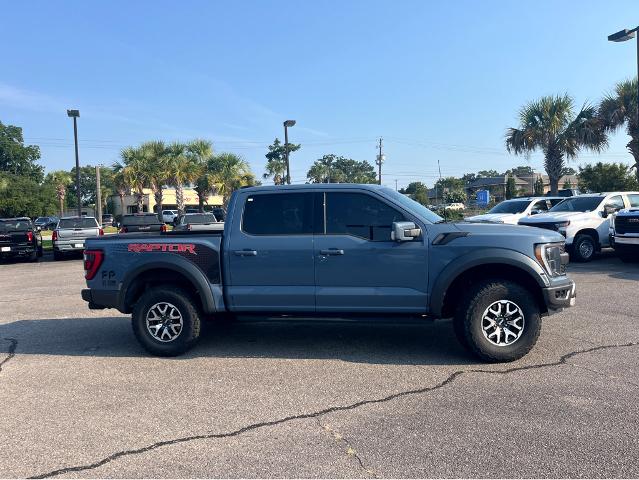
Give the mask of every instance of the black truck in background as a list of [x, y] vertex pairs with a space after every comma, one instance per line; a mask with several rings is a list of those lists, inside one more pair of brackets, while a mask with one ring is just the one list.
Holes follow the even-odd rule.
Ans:
[[42, 239], [39, 227], [36, 227], [28, 217], [21, 217], [19, 218], [8, 218], [0, 219], [0, 259], [13, 258], [17, 257], [35, 261], [43, 255], [43, 250]]

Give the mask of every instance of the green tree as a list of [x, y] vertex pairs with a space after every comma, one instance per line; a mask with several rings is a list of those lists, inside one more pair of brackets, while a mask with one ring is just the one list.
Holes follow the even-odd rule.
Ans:
[[637, 78], [621, 82], [616, 85], [614, 92], [606, 96], [601, 102], [599, 106], [598, 113], [603, 122], [604, 126], [607, 131], [614, 132], [625, 126], [626, 132], [630, 137], [630, 141], [625, 146], [633, 157], [635, 173], [637, 180], [639, 180], [639, 122], [637, 110], [638, 106], [637, 91]]
[[464, 182], [466, 185], [471, 183], [477, 179], [478, 178], [477, 174], [471, 173], [465, 173], [461, 178]]
[[212, 142], [205, 140], [198, 139], [190, 142], [186, 146], [187, 155], [189, 155], [196, 164], [201, 166], [198, 178], [195, 181], [195, 190], [198, 196], [199, 211], [203, 213], [205, 201], [215, 188], [215, 179], [208, 167], [208, 163], [212, 159], [214, 155]]
[[236, 190], [244, 186], [248, 186], [255, 185], [255, 177], [251, 171], [249, 164], [240, 156], [233, 153], [222, 153], [212, 156], [207, 163], [207, 169], [210, 173], [217, 191], [223, 198], [224, 207], [228, 206], [231, 194]]
[[163, 188], [169, 181], [171, 172], [169, 166], [170, 157], [168, 149], [164, 142], [156, 140], [146, 142], [140, 145], [139, 149], [143, 159], [144, 167], [149, 188], [152, 190], [156, 207], [156, 213], [161, 221], [163, 206]]
[[542, 176], [538, 176], [534, 184], [534, 192], [536, 196], [543, 196], [545, 193], [545, 188]]
[[477, 173], [477, 178], [487, 178], [496, 177], [500, 175], [496, 170], [492, 169], [490, 170], [482, 170]]
[[124, 197], [129, 191], [129, 187], [127, 183], [126, 178], [124, 174], [123, 169], [117, 168], [113, 175], [113, 179], [114, 189], [117, 194], [119, 198], [120, 206], [120, 210], [122, 214], [126, 213], [124, 203]]
[[635, 190], [639, 189], [639, 183], [635, 177], [630, 173], [630, 167], [621, 163], [606, 163], [598, 162], [595, 164], [588, 164], [582, 167], [580, 165], [578, 175], [580, 187], [587, 191], [596, 192]]
[[187, 152], [186, 144], [176, 142], [168, 146], [168, 178], [171, 185], [175, 188], [177, 208], [180, 214], [184, 214], [185, 210], [184, 197], [184, 185], [194, 183], [200, 176], [202, 169], [202, 165], [198, 164]]
[[25, 216], [32, 217], [49, 215], [56, 211], [56, 194], [53, 185], [47, 183], [41, 184], [32, 178], [24, 175], [16, 175], [4, 172], [0, 172], [0, 217], [12, 217]]
[[517, 194], [517, 188], [514, 176], [510, 175], [509, 175], [507, 179], [506, 185], [505, 194], [506, 199], [510, 199], [516, 196]]
[[557, 195], [558, 185], [562, 170], [565, 166], [564, 159], [574, 159], [583, 147], [599, 153], [608, 143], [606, 133], [594, 107], [585, 104], [575, 117], [574, 112], [574, 103], [572, 98], [567, 95], [562, 96], [545, 96], [524, 106], [520, 113], [520, 126], [516, 128], [509, 128], [506, 135], [506, 147], [508, 151], [517, 155], [526, 154], [539, 149], [544, 152], [544, 165], [550, 180], [552, 194]]
[[310, 182], [315, 183], [353, 183], [366, 184], [377, 183], [376, 175], [374, 166], [366, 161], [359, 161], [332, 154], [328, 154], [317, 160], [307, 172], [307, 177]]
[[529, 166], [518, 166], [513, 168], [506, 171], [505, 174], [509, 175], [522, 176], [531, 176], [535, 173], [534, 172], [533, 168]]
[[[286, 154], [285, 145], [281, 143], [279, 139], [275, 138], [273, 144], [268, 147], [268, 152], [265, 156], [267, 159], [267, 163], [265, 168], [264, 179], [272, 178], [275, 185], [283, 185], [286, 181]], [[301, 149], [301, 144], [294, 144], [288, 143], [289, 159], [291, 153]]]
[[307, 174], [307, 179], [312, 183], [341, 183], [344, 181], [343, 172], [336, 168], [335, 163], [338, 157], [333, 154], [328, 154], [315, 161], [308, 171]]
[[[97, 193], [96, 170], [95, 166], [90, 165], [80, 166], [80, 182], [81, 200], [83, 206], [90, 205], [95, 205], [97, 198]], [[103, 204], [106, 200], [106, 197], [112, 193], [113, 189], [113, 170], [109, 167], [100, 167], [101, 177], [101, 192], [107, 194], [102, 196]], [[70, 172], [72, 181], [68, 186], [67, 203], [70, 208], [77, 208], [77, 193], [75, 180], [76, 176], [76, 170], [74, 166]]]
[[59, 170], [48, 173], [45, 179], [45, 183], [53, 186], [58, 204], [58, 211], [60, 216], [62, 216], [65, 210], [65, 200], [69, 186], [72, 182], [72, 178], [68, 171]]
[[575, 175], [577, 174], [577, 172], [574, 168], [570, 167], [564, 167], [561, 172], [561, 174], [562, 176]]
[[42, 166], [37, 163], [40, 158], [40, 151], [38, 146], [29, 145], [25, 147], [21, 128], [13, 125], [6, 125], [0, 122], [0, 172], [4, 172], [19, 176], [26, 176], [33, 180], [38, 184], [42, 182], [44, 178], [44, 170]]
[[143, 209], [143, 200], [144, 194], [143, 189], [149, 186], [148, 170], [145, 157], [143, 151], [137, 147], [127, 147], [120, 152], [122, 163], [116, 163], [114, 167], [115, 172], [121, 175], [121, 179], [126, 186], [128, 191], [132, 191], [136, 197], [137, 211], [142, 213]]
[[566, 179], [563, 184], [562, 188], [565, 189], [572, 189], [573, 187], [573, 185], [570, 179]]
[[424, 205], [429, 205], [428, 191], [428, 187], [423, 183], [418, 181], [409, 183], [406, 188], [400, 189], [400, 193], [403, 193], [411, 196], [412, 199]]
[[465, 203], [467, 200], [467, 195], [464, 190], [455, 190], [446, 191], [443, 196], [445, 203]]

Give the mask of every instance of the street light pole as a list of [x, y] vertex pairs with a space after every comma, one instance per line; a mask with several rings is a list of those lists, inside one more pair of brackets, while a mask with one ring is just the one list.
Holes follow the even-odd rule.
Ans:
[[100, 170], [100, 165], [98, 165], [94, 168], [96, 168], [96, 218], [99, 224], [102, 225], [102, 208], [101, 201], [102, 203], [101, 194]]
[[636, 36], [637, 40], [637, 103], [637, 108], [636, 112], [637, 118], [637, 122], [639, 125], [639, 35], [635, 35], [639, 30], [639, 25], [633, 29], [629, 30], [625, 29], [608, 36], [609, 41], [617, 42], [621, 42], [625, 41], [630, 40]]
[[78, 110], [67, 110], [67, 116], [73, 118], [74, 132], [75, 153], [76, 173], [76, 183], [77, 203], [77, 207], [78, 217], [82, 216], [81, 196], [80, 185], [80, 177], [79, 154], [78, 147], [77, 124], [77, 119], [80, 115]]
[[288, 131], [288, 127], [292, 127], [296, 124], [296, 120], [287, 120], [283, 122], [285, 137], [285, 148], [286, 170], [286, 183], [290, 185], [291, 181], [290, 180], [290, 171], [289, 152]]

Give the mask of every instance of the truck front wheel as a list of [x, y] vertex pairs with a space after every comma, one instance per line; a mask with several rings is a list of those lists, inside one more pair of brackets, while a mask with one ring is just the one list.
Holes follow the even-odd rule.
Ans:
[[150, 353], [160, 356], [176, 356], [182, 354], [193, 346], [199, 337], [200, 333], [200, 315], [191, 297], [181, 289], [171, 289], [167, 286], [150, 288], [146, 291], [135, 304], [132, 315], [132, 325], [135, 336], [142, 346]]
[[535, 344], [539, 336], [541, 328], [540, 309], [531, 292], [516, 282], [498, 279], [478, 282], [467, 291], [459, 305], [454, 319], [456, 335], [463, 345], [482, 360], [490, 362], [507, 362], [516, 360], [527, 354]]

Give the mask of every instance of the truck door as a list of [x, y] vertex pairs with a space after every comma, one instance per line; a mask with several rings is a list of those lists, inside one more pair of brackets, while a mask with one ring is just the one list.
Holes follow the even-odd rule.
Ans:
[[400, 243], [391, 240], [392, 222], [410, 220], [401, 211], [377, 197], [365, 192], [330, 192], [325, 193], [325, 215], [324, 234], [315, 235], [315, 259], [316, 305], [317, 311], [386, 312], [424, 313], [427, 308], [427, 243], [422, 239]]
[[230, 285], [227, 285], [228, 299], [234, 311], [285, 312], [311, 312], [315, 310], [314, 264], [313, 253], [313, 192], [262, 192], [239, 197], [229, 235], [228, 252]]

